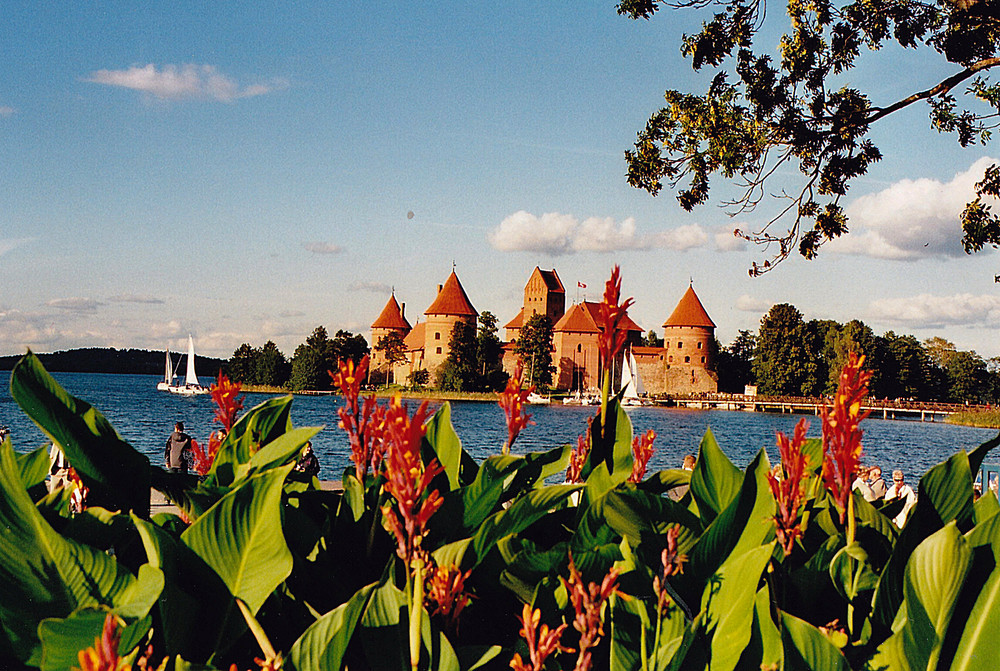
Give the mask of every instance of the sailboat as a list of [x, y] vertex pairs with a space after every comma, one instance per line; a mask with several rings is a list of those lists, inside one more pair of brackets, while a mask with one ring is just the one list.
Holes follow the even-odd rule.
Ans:
[[193, 338], [189, 333], [189, 341], [186, 372], [184, 383], [183, 385], [169, 385], [167, 390], [178, 395], [191, 396], [210, 393], [210, 389], [201, 385], [198, 379], [195, 369], [195, 352], [194, 347]]
[[621, 402], [622, 406], [639, 406], [644, 405], [643, 397], [646, 393], [645, 389], [638, 371], [637, 366], [632, 350], [629, 350], [625, 363], [622, 370], [622, 379], [621, 383], [624, 390]]
[[166, 353], [165, 369], [164, 380], [157, 384], [157, 390], [166, 391], [174, 384], [175, 375], [173, 363], [171, 357], [170, 351], [168, 346]]

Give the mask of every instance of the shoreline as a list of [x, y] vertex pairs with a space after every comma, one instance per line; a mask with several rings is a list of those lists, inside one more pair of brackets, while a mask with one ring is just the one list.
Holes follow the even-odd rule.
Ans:
[[[380, 389], [379, 390], [362, 390], [361, 397], [367, 396], [374, 391], [377, 398], [391, 398], [398, 392], [403, 399], [452, 401], [496, 402], [500, 396], [495, 392], [459, 392], [428, 390]], [[247, 393], [262, 394], [312, 396], [343, 396], [339, 391], [329, 390], [308, 390], [292, 391], [285, 388], [260, 385], [241, 385], [241, 392]]]

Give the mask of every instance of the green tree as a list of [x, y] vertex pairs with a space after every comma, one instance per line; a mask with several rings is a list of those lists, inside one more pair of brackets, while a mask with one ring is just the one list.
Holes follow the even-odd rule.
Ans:
[[756, 352], [756, 336], [750, 331], [740, 330], [736, 339], [727, 347], [718, 347], [715, 369], [718, 375], [719, 391], [729, 393], [743, 393], [747, 384], [754, 384], [753, 363]]
[[866, 364], [873, 372], [870, 388], [878, 386], [878, 381], [874, 379], [882, 374], [877, 358], [876, 347], [876, 338], [871, 328], [859, 320], [851, 320], [831, 334], [833, 347], [833, 357], [828, 366], [828, 381], [826, 387], [826, 393], [835, 393], [839, 382], [839, 373], [848, 360], [850, 352], [855, 352], [866, 357]]
[[519, 336], [516, 341], [514, 351], [519, 357], [524, 368], [524, 376], [529, 384], [533, 384], [540, 388], [548, 388], [552, 383], [552, 376], [555, 371], [552, 361], [552, 322], [547, 316], [535, 313], [526, 321], [520, 330]]
[[379, 339], [373, 350], [381, 353], [384, 361], [382, 365], [385, 371], [386, 381], [387, 384], [391, 383], [391, 375], [394, 366], [406, 360], [406, 347], [402, 338], [397, 331], [392, 331]]
[[508, 376], [503, 370], [503, 344], [497, 335], [498, 329], [497, 317], [489, 311], [481, 311], [478, 320], [477, 343], [477, 356], [479, 377], [477, 388], [483, 391], [501, 391], [505, 386]]
[[882, 398], [911, 398], [921, 400], [929, 400], [937, 396], [932, 371], [934, 367], [927, 352], [914, 336], [900, 336], [891, 331], [877, 338], [878, 364], [879, 376], [873, 378], [871, 389], [873, 395]]
[[663, 347], [664, 342], [663, 338], [659, 337], [654, 330], [650, 329], [642, 338], [640, 342], [641, 346], [654, 347]]
[[357, 364], [366, 355], [370, 352], [369, 346], [367, 340], [360, 334], [356, 335], [348, 331], [338, 329], [330, 346], [334, 364], [341, 360], [351, 359]]
[[283, 386], [288, 379], [288, 367], [286, 359], [274, 342], [269, 340], [265, 343], [261, 349], [255, 352], [254, 384], [276, 387]]
[[959, 351], [949, 358], [945, 367], [948, 383], [948, 392], [949, 400], [953, 402], [961, 402], [978, 403], [985, 400], [984, 393], [987, 389], [987, 373], [985, 361], [973, 351]]
[[440, 389], [452, 391], [475, 391], [478, 380], [477, 342], [475, 327], [469, 321], [459, 320], [454, 325], [450, 335], [448, 356], [437, 372], [437, 385]]
[[227, 363], [226, 368], [228, 377], [233, 381], [248, 384], [252, 383], [255, 378], [255, 351], [250, 344], [244, 343], [237, 348]]
[[[710, 177], [716, 173], [741, 188], [730, 203], [737, 214], [760, 207], [768, 192], [781, 194], [760, 230], [737, 232], [748, 240], [764, 245], [771, 257], [751, 266], [751, 276], [764, 272], [796, 250], [805, 258], [813, 258], [822, 243], [847, 233], [847, 219], [840, 202], [852, 182], [883, 156], [869, 135], [879, 122], [920, 101], [929, 104], [930, 125], [940, 132], [954, 133], [962, 147], [987, 141], [1000, 107], [1000, 86], [989, 79], [990, 70], [1000, 65], [1000, 9], [996, 0], [969, 0], [938, 2], [904, 0], [817, 2], [787, 0], [785, 13], [756, 0], [620, 0], [617, 11], [632, 18], [649, 18], [661, 7], [697, 8], [712, 12], [697, 34], [683, 36], [681, 50], [696, 71], [705, 68], [717, 71], [703, 96], [670, 90], [665, 93], [666, 106], [652, 115], [627, 156], [629, 184], [657, 195], [666, 180], [672, 187], [685, 180], [676, 198], [687, 211], [708, 200]], [[945, 78], [935, 79], [940, 68], [910, 67], [911, 91], [894, 100], [879, 100], [851, 83], [859, 78], [851, 72], [863, 59], [869, 68], [896, 72], [899, 48], [914, 49], [909, 63], [943, 58], [953, 66]], [[990, 167], [962, 218], [967, 252], [1000, 243], [1000, 221], [981, 198], [1000, 194], [1000, 168]], [[779, 59], [775, 62], [772, 39], [782, 28], [773, 24], [788, 20], [778, 44]], [[766, 186], [773, 179], [786, 180], [781, 189]], [[788, 175], [794, 167], [801, 173], [797, 179]]]
[[775, 304], [761, 320], [753, 369], [760, 393], [770, 395], [802, 395], [811, 393], [816, 365], [809, 351], [806, 339], [806, 329], [800, 312], [790, 304]]
[[834, 369], [833, 362], [836, 357], [835, 343], [842, 325], [834, 320], [811, 320], [806, 323], [805, 333], [807, 350], [814, 366], [805, 385], [807, 389], [806, 394], [810, 396], [817, 396], [831, 392], [828, 386], [828, 380]]
[[321, 389], [322, 378], [330, 379], [328, 374], [324, 368], [322, 355], [317, 351], [306, 344], [302, 344], [296, 349], [291, 362], [291, 370], [288, 385], [292, 391], [311, 390]]

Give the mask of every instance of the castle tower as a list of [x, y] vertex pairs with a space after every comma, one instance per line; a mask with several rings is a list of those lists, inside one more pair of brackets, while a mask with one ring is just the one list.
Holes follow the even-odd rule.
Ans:
[[556, 324], [565, 312], [565, 289], [558, 275], [555, 270], [541, 270], [537, 265], [525, 285], [524, 294], [524, 301], [521, 311], [509, 322], [505, 326], [507, 340], [516, 340], [520, 329], [534, 314], [543, 314], [547, 316], [552, 324]]
[[472, 327], [476, 327], [478, 313], [471, 303], [456, 274], [453, 270], [443, 285], [439, 285], [436, 298], [425, 312], [423, 364], [430, 374], [431, 380], [435, 379], [437, 370], [450, 354], [449, 343], [453, 327], [459, 321], [469, 322]]
[[382, 311], [375, 321], [371, 324], [372, 368], [377, 369], [385, 365], [385, 355], [383, 351], [374, 349], [382, 339], [394, 333], [402, 340], [411, 332], [411, 326], [405, 317], [405, 304], [401, 307], [396, 300], [393, 292]]
[[718, 387], [716, 375], [710, 371], [713, 367], [712, 352], [715, 325], [696, 294], [690, 285], [664, 324], [664, 354], [666, 358], [666, 392], [672, 393], [716, 392]]

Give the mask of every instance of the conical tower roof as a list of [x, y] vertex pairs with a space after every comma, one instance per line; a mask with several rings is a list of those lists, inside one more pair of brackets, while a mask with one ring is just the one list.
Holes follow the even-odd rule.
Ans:
[[665, 327], [701, 327], [714, 328], [716, 327], [692, 287], [690, 285], [669, 317], [663, 325]]
[[376, 320], [371, 325], [371, 329], [383, 329], [404, 330], [408, 331], [412, 328], [403, 315], [400, 307], [393, 293], [384, 308]]
[[440, 290], [430, 307], [424, 313], [430, 315], [474, 316], [478, 314], [472, 305], [454, 270], [453, 270]]

